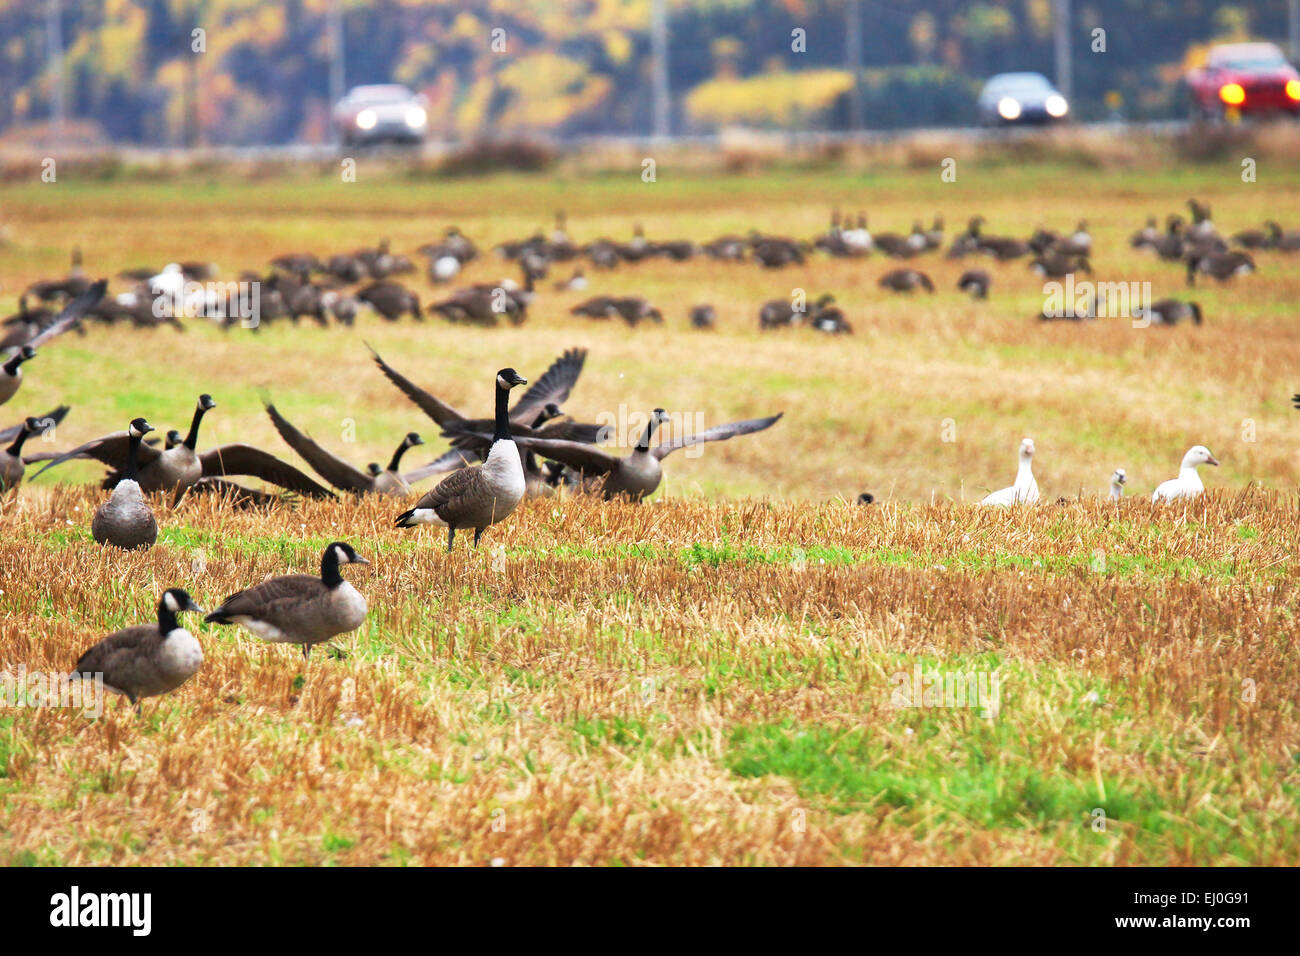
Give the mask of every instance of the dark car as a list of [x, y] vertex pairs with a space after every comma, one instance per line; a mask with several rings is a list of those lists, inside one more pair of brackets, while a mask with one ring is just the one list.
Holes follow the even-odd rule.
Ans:
[[353, 145], [385, 142], [416, 144], [424, 142], [428, 124], [427, 101], [404, 86], [393, 84], [359, 86], [352, 89], [334, 108], [334, 120], [344, 144]]
[[1300, 73], [1287, 61], [1278, 47], [1270, 43], [1238, 43], [1217, 45], [1210, 49], [1205, 66], [1188, 72], [1184, 80], [1191, 96], [1194, 117], [1215, 119], [1222, 118], [1232, 109], [1239, 115], [1287, 112], [1294, 116], [1300, 114]]
[[1063, 120], [1069, 115], [1068, 101], [1044, 75], [1032, 71], [996, 74], [986, 82], [977, 100], [977, 109], [980, 122], [985, 125], [1044, 124]]

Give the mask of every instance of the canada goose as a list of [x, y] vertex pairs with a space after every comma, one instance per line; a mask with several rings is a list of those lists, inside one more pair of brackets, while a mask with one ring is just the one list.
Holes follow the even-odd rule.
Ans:
[[1233, 243], [1248, 249], [1266, 249], [1272, 246], [1277, 232], [1280, 232], [1280, 226], [1272, 221], [1265, 223], [1265, 229], [1247, 229], [1234, 234], [1231, 238]]
[[277, 268], [293, 274], [305, 281], [308, 275], [313, 272], [324, 271], [323, 265], [318, 257], [309, 253], [295, 253], [278, 256], [270, 260], [270, 264]]
[[1074, 232], [1068, 236], [1053, 243], [1052, 247], [1054, 252], [1061, 256], [1089, 256], [1092, 250], [1092, 238], [1089, 232], [1086, 220], [1079, 220]]
[[403, 496], [409, 493], [409, 486], [399, 473], [401, 457], [412, 447], [423, 444], [421, 437], [413, 432], [407, 434], [397, 448], [386, 470], [380, 469], [379, 473], [366, 474], [322, 447], [287, 421], [271, 403], [265, 403], [266, 410], [280, 436], [310, 464], [315, 471], [336, 489], [359, 494], [375, 493], [393, 496]]
[[1176, 499], [1196, 497], [1203, 492], [1204, 488], [1197, 469], [1202, 464], [1218, 466], [1219, 462], [1204, 445], [1197, 445], [1188, 450], [1182, 460], [1178, 477], [1161, 483], [1155, 490], [1152, 497], [1153, 502], [1171, 501]]
[[727, 261], [742, 261], [746, 256], [747, 242], [743, 237], [732, 235], [726, 235], [715, 239], [703, 246], [703, 252], [712, 259]]
[[370, 304], [385, 320], [396, 321], [409, 312], [414, 319], [421, 321], [422, 317], [419, 296], [397, 283], [385, 281], [377, 281], [359, 290], [355, 296], [358, 300]]
[[852, 327], [838, 306], [828, 304], [818, 308], [811, 317], [808, 324], [810, 328], [816, 331], [833, 334], [852, 334]]
[[358, 283], [372, 277], [365, 262], [355, 255], [345, 253], [330, 256], [324, 263], [323, 271], [346, 283]]
[[1056, 231], [1039, 227], [1027, 242], [1033, 252], [1040, 255], [1047, 253], [1055, 244], [1061, 241], [1061, 237]]
[[0, 492], [7, 492], [17, 487], [21, 482], [25, 473], [25, 463], [22, 453], [23, 446], [31, 435], [43, 433], [56, 423], [48, 418], [43, 419], [30, 416], [25, 419], [8, 447], [0, 451]]
[[[161, 451], [147, 444], [139, 449], [140, 466], [137, 481], [144, 492], [167, 490], [179, 493], [228, 475], [248, 475], [295, 492], [318, 498], [334, 498], [334, 494], [293, 466], [260, 449], [239, 442], [215, 447], [199, 454], [195, 449], [199, 426], [205, 413], [216, 405], [209, 394], [200, 396], [188, 435], [179, 445]], [[123, 475], [130, 443], [130, 434], [123, 432], [93, 440], [62, 454], [33, 456], [33, 460], [49, 461], [39, 474], [73, 458], [95, 458], [111, 468], [102, 486], [111, 489]]]
[[[527, 438], [517, 438], [520, 446], [567, 465], [569, 469], [582, 474], [584, 486], [593, 491], [600, 491], [607, 500], [624, 494], [634, 501], [639, 501], [656, 490], [662, 479], [661, 460], [677, 449], [713, 441], [720, 441], [764, 430], [779, 420], [783, 413], [766, 418], [739, 421], [718, 426], [696, 434], [683, 433], [652, 448], [650, 442], [659, 425], [671, 419], [663, 409], [655, 409], [637, 444], [629, 454], [620, 456], [598, 447], [567, 441]], [[480, 445], [489, 439], [480, 433], [473, 436]]]
[[614, 296], [603, 295], [590, 298], [570, 309], [570, 314], [577, 316], [583, 316], [598, 319], [608, 319], [620, 315], [615, 304], [616, 300]]
[[644, 320], [652, 320], [658, 324], [662, 324], [663, 320], [660, 310], [650, 305], [648, 301], [642, 297], [630, 296], [628, 297], [620, 297], [612, 299], [612, 306], [628, 325], [634, 327]]
[[340, 573], [341, 565], [370, 563], [345, 542], [334, 542], [325, 548], [321, 561], [321, 575], [291, 574], [271, 578], [255, 586], [231, 595], [204, 618], [206, 622], [221, 624], [241, 624], [264, 642], [299, 644], [306, 660], [312, 646], [356, 629], [363, 623], [367, 612], [366, 600]]
[[89, 289], [91, 284], [82, 267], [82, 260], [80, 248], [74, 246], [71, 259], [71, 268], [69, 274], [61, 279], [38, 280], [27, 287], [24, 294], [33, 296], [42, 301], [52, 301], [59, 298], [72, 299], [85, 294]]
[[917, 254], [924, 246], [924, 236], [921, 234], [919, 247], [913, 237], [917, 234], [913, 232], [909, 237], [896, 233], [879, 233], [872, 236], [873, 246], [892, 258], [909, 258]]
[[[584, 368], [587, 349], [572, 348], [565, 351], [522, 396], [510, 412], [511, 423], [519, 434], [591, 442], [599, 441], [603, 430], [599, 425], [568, 422], [549, 424], [535, 433], [528, 425], [547, 404], [563, 405]], [[483, 431], [494, 426], [495, 419], [471, 418], [413, 383], [390, 366], [371, 348], [372, 355], [377, 366], [386, 377], [428, 416], [444, 429], [459, 432]], [[407, 481], [419, 480], [408, 476]]]
[[35, 330], [28, 328], [20, 329], [21, 334], [11, 343], [6, 340], [6, 347], [15, 347], [18, 351], [0, 365], [0, 406], [11, 399], [21, 386], [23, 373], [20, 366], [35, 356], [38, 349], [55, 337], [70, 329], [98, 303], [107, 287], [107, 280], [101, 279], [90, 286], [88, 290], [66, 305], [43, 329]]
[[1110, 500], [1119, 501], [1122, 497], [1123, 493], [1123, 489], [1126, 482], [1126, 473], [1124, 468], [1117, 468], [1113, 473], [1111, 477], [1110, 488]]
[[[45, 433], [63, 420], [70, 408], [66, 405], [61, 405], [41, 416], [34, 416], [40, 424], [40, 433]], [[4, 429], [0, 430], [0, 443], [11, 442], [26, 428], [26, 418], [22, 422]]]
[[1185, 302], [1167, 297], [1154, 303], [1141, 313], [1147, 317], [1152, 324], [1173, 325], [1180, 321], [1190, 318], [1195, 324], [1200, 325], [1203, 320], [1201, 306], [1196, 302]]
[[[555, 483], [547, 472], [543, 472], [539, 466], [535, 453], [531, 450], [520, 449], [525, 479], [525, 497], [529, 498], [549, 495], [554, 493]], [[539, 429], [548, 421], [558, 417], [563, 413], [558, 405], [549, 402], [531, 423], [533, 430]]]
[[1241, 251], [1230, 252], [1200, 256], [1194, 255], [1187, 258], [1187, 283], [1190, 287], [1195, 284], [1195, 278], [1198, 272], [1208, 275], [1220, 282], [1225, 282], [1236, 276], [1249, 274], [1256, 271], [1254, 259], [1249, 253]]
[[455, 530], [473, 528], [475, 548], [487, 527], [503, 520], [513, 512], [526, 492], [526, 483], [518, 447], [512, 439], [508, 408], [509, 390], [527, 381], [510, 368], [497, 372], [495, 387], [495, 431], [490, 440], [490, 452], [481, 466], [454, 471], [433, 489], [420, 498], [415, 507], [399, 515], [394, 523], [399, 527], [411, 527], [421, 524], [437, 524], [448, 528], [448, 550], [453, 549]]
[[607, 239], [602, 238], [589, 243], [583, 250], [593, 266], [599, 269], [614, 269], [619, 265], [620, 261], [617, 245]]
[[874, 504], [875, 499], [874, 494], [867, 492], [862, 492], [857, 496], [856, 503], [863, 506]]
[[790, 264], [804, 264], [805, 258], [801, 245], [790, 240], [771, 237], [761, 237], [753, 244], [752, 253], [764, 268], [780, 268]]
[[979, 240], [979, 247], [981, 251], [991, 254], [999, 261], [1007, 261], [1027, 255], [1032, 251], [1027, 241], [1004, 237], [984, 237]]
[[939, 249], [942, 245], [945, 229], [944, 218], [941, 214], [936, 214], [930, 229], [925, 231], [925, 245], [926, 249], [931, 251]]
[[1193, 198], [1188, 200], [1187, 204], [1192, 215], [1193, 224], [1189, 229], [1189, 235], [1193, 238], [1208, 238], [1216, 235], [1215, 227], [1211, 219], [1211, 211], [1209, 205], [1201, 203]]
[[[796, 325], [800, 323], [808, 310], [805, 303], [796, 304], [790, 299], [775, 299], [767, 302], [760, 308], [759, 317], [760, 329], [765, 330]], [[827, 293], [820, 296], [813, 304], [811, 311], [814, 315], [835, 302], [834, 295]]]
[[693, 307], [690, 311], [690, 320], [692, 328], [704, 330], [710, 330], [716, 327], [716, 309], [710, 304], [701, 304]]
[[878, 280], [878, 286], [897, 292], [911, 292], [918, 288], [923, 288], [932, 293], [936, 290], [931, 279], [924, 273], [908, 268], [900, 268], [887, 273]]
[[1278, 251], [1287, 252], [1300, 251], [1300, 232], [1294, 231], [1283, 231], [1281, 226], [1275, 222], [1268, 223], [1271, 233], [1270, 248]]
[[966, 231], [955, 238], [947, 254], [947, 259], [959, 259], [980, 251], [981, 230], [985, 221], [984, 217], [979, 215], [969, 218]]
[[1036, 257], [1029, 265], [1029, 270], [1040, 276], [1050, 278], [1061, 278], [1080, 271], [1091, 275], [1092, 270], [1088, 258], [1084, 256], [1073, 256], [1052, 252], [1048, 254]]
[[1130, 239], [1130, 247], [1135, 248], [1149, 247], [1160, 238], [1160, 233], [1155, 215], [1147, 218], [1145, 226], [1133, 234]]
[[187, 592], [177, 587], [164, 592], [158, 606], [156, 624], [130, 626], [106, 636], [81, 655], [69, 680], [88, 680], [101, 674], [105, 689], [126, 697], [139, 715], [141, 698], [163, 695], [179, 687], [199, 670], [203, 662], [202, 650], [196, 638], [178, 623], [178, 615], [187, 611], [204, 613]]
[[434, 243], [427, 243], [419, 247], [418, 252], [433, 260], [443, 256], [449, 256], [455, 258], [462, 266], [478, 257], [478, 250], [474, 243], [462, 234], [457, 226], [451, 225], [445, 231], [441, 241]]
[[1013, 485], [987, 495], [979, 504], [991, 506], [1010, 506], [1018, 504], [1033, 504], [1039, 500], [1039, 489], [1032, 473], [1032, 459], [1035, 449], [1033, 440], [1025, 437], [1020, 444], [1018, 457], [1019, 461], [1017, 475]]
[[109, 497], [95, 512], [91, 525], [93, 540], [102, 545], [111, 545], [124, 550], [148, 549], [156, 542], [158, 532], [157, 523], [136, 479], [138, 452], [144, 436], [154, 429], [143, 417], [132, 420], [128, 427], [129, 445], [124, 475], [114, 488]]
[[986, 299], [991, 282], [991, 276], [986, 270], [978, 269], [964, 271], [958, 280], [957, 288], [970, 294], [973, 299]]

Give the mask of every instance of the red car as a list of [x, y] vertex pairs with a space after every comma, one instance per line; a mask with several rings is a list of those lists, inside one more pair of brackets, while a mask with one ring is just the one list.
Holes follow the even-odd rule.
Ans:
[[1221, 118], [1231, 109], [1242, 115], [1285, 111], [1294, 116], [1300, 115], [1300, 74], [1286, 59], [1278, 48], [1272, 43], [1240, 43], [1218, 45], [1211, 48], [1204, 67], [1190, 71], [1185, 80], [1191, 94], [1194, 113], [1205, 118]]

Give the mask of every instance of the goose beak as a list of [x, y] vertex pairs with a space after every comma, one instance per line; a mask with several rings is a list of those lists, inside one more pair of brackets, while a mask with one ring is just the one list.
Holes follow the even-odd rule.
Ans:
[[201, 614], [205, 614], [205, 610], [192, 600], [188, 604], [185, 610]]
[[1216, 458], [1211, 455], [1207, 460], [1207, 464], [1215, 466], [1219, 466], [1220, 462]]
[[356, 555], [356, 556], [351, 563], [366, 565], [368, 565], [372, 562], [360, 555]]

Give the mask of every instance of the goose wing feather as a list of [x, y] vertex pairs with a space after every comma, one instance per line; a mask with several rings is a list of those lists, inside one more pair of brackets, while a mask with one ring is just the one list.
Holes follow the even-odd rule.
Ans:
[[266, 410], [280, 436], [311, 465], [313, 469], [335, 487], [342, 490], [361, 493], [371, 490], [372, 484], [368, 477], [349, 463], [320, 446], [309, 437], [297, 429], [280, 414], [273, 404], [267, 403]]
[[659, 460], [663, 460], [666, 456], [681, 448], [706, 442], [727, 440], [736, 436], [754, 433], [770, 427], [783, 417], [783, 412], [771, 417], [738, 421], [717, 426], [697, 434], [682, 434], [661, 443], [650, 452]]
[[235, 443], [214, 448], [199, 454], [204, 477], [215, 477], [233, 475], [244, 475], [257, 477], [276, 485], [315, 498], [336, 498], [333, 493], [316, 482], [300, 470], [268, 453], [247, 444]]

